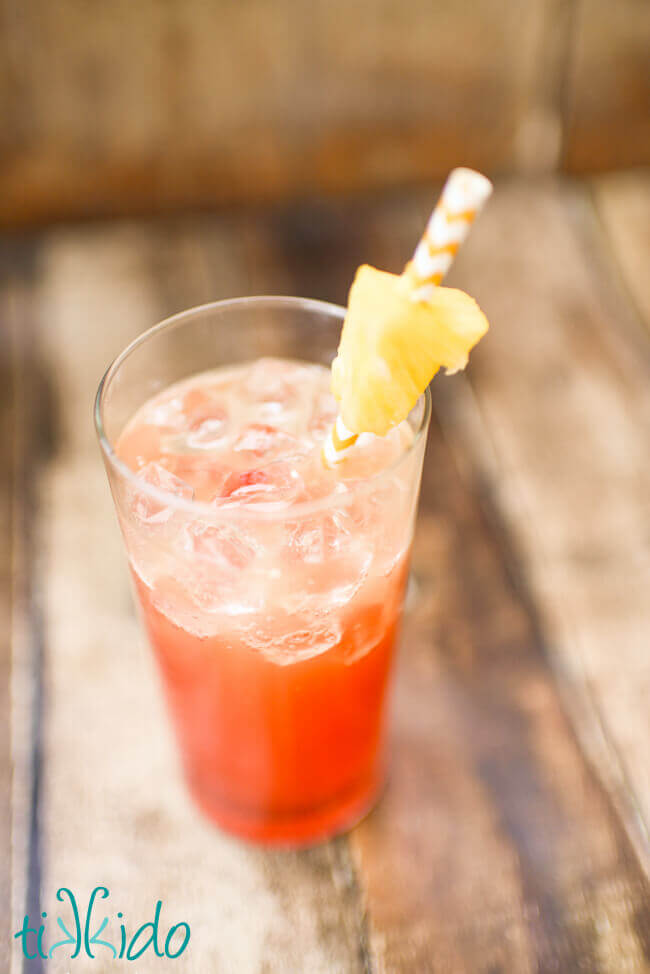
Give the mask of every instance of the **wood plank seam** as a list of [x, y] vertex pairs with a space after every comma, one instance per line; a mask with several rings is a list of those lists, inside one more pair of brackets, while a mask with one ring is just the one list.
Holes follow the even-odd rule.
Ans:
[[[608, 731], [579, 652], [571, 653], [571, 663], [567, 654], [554, 651], [553, 628], [534, 598], [524, 555], [519, 549], [512, 523], [506, 512], [510, 505], [504, 504], [499, 496], [500, 469], [489, 428], [484, 419], [470, 382], [464, 375], [454, 379], [456, 403], [439, 390], [433, 395], [436, 412], [461, 474], [468, 484], [473, 484], [489, 521], [498, 526], [495, 532], [513, 583], [523, 603], [553, 671], [557, 675], [556, 685], [577, 738], [595, 776], [602, 781], [626, 828], [637, 857], [646, 874], [650, 877], [650, 830], [637, 801], [618, 749]], [[468, 451], [459, 452], [459, 443], [471, 444], [472, 467], [468, 466]]]
[[[11, 516], [11, 670], [9, 674], [12, 776], [11, 790], [11, 904], [6, 914], [13, 930], [20, 926], [23, 915], [38, 916], [41, 910], [42, 849], [40, 823], [42, 800], [42, 748], [44, 677], [43, 633], [36, 545], [38, 472], [50, 447], [54, 412], [48, 399], [49, 385], [40, 368], [38, 353], [38, 325], [34, 313], [34, 293], [36, 276], [37, 246], [33, 239], [3, 243], [4, 265], [9, 271], [4, 297], [7, 308], [7, 336], [11, 357], [11, 394], [13, 403]], [[7, 970], [36, 974], [44, 969], [42, 958], [24, 959], [10, 938]]]
[[650, 361], [650, 346], [644, 340], [650, 333], [650, 321], [645, 313], [638, 296], [630, 284], [615, 246], [608, 231], [604, 216], [597, 195], [596, 184], [593, 179], [589, 184], [588, 190], [593, 218], [594, 235], [599, 245], [599, 252], [595, 257], [601, 265], [606, 263], [612, 280], [612, 287], [622, 294], [627, 304], [632, 310], [640, 326], [641, 342], [647, 353]]
[[566, 170], [567, 163], [570, 141], [571, 107], [571, 88], [576, 50], [576, 43], [578, 28], [578, 6], [581, 0], [568, 0], [568, 13], [566, 19], [566, 30], [564, 56], [561, 76], [558, 86], [558, 108], [561, 120], [561, 143], [558, 158], [558, 170]]

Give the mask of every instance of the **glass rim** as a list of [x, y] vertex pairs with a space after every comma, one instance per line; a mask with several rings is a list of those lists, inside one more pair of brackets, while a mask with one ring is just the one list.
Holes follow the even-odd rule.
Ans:
[[308, 311], [324, 313], [342, 321], [347, 311], [344, 307], [327, 301], [284, 295], [252, 295], [219, 300], [192, 307], [164, 319], [139, 334], [113, 359], [100, 380], [94, 401], [93, 414], [95, 429], [105, 461], [120, 477], [140, 492], [171, 509], [195, 516], [199, 514], [212, 521], [236, 520], [240, 516], [264, 520], [275, 520], [305, 516], [328, 508], [334, 503], [339, 505], [348, 503], [397, 470], [418, 444], [428, 427], [432, 409], [431, 394], [428, 386], [422, 395], [424, 406], [421, 419], [411, 441], [404, 451], [390, 463], [376, 471], [362, 481], [356, 481], [347, 498], [344, 494], [330, 494], [325, 497], [271, 509], [261, 509], [259, 504], [243, 502], [231, 507], [219, 508], [208, 502], [184, 499], [148, 483], [119, 458], [106, 432], [103, 415], [105, 394], [122, 365], [137, 348], [164, 331], [178, 327], [211, 311], [225, 311], [254, 304], [259, 307], [264, 305], [287, 306]]

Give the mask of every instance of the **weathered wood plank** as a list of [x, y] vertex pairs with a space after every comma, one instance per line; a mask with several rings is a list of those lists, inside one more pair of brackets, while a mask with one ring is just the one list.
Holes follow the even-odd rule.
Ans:
[[4, 539], [0, 549], [0, 911], [0, 967], [8, 970], [10, 957], [11, 893], [11, 820], [12, 766], [10, 720], [11, 711], [10, 688], [11, 683], [13, 562], [12, 524], [14, 515], [15, 465], [16, 448], [15, 383], [14, 339], [8, 318], [9, 312], [5, 281], [0, 279], [0, 317], [1, 339], [0, 346], [0, 536]]
[[47, 446], [47, 385], [41, 381], [36, 343], [32, 286], [36, 248], [35, 241], [17, 238], [0, 240], [0, 510], [0, 747], [0, 967], [8, 972], [12, 964], [12, 932], [21, 924], [24, 913], [39, 903], [36, 891], [39, 867], [35, 812], [38, 789], [38, 744], [39, 663], [38, 616], [31, 576], [33, 563], [34, 493], [39, 463]]
[[141, 212], [234, 199], [264, 199], [322, 190], [365, 188], [444, 175], [458, 160], [491, 170], [552, 168], [557, 162], [561, 134], [560, 91], [567, 42], [569, 5], [561, 0], [529, 0], [525, 7], [500, 0], [474, 0], [472, 5], [391, 0], [349, 4], [346, 0], [313, 0], [308, 5], [291, 0], [206, 3], [202, 0], [121, 2], [88, 14], [86, 3], [74, 0], [53, 4], [36, 0], [21, 8], [6, 0], [0, 6], [0, 63], [5, 65], [3, 123], [0, 133], [0, 223], [117, 212]]
[[368, 903], [371, 952], [379, 971], [560, 971], [644, 972], [650, 960], [648, 937], [650, 894], [626, 837], [604, 793], [586, 765], [567, 722], [526, 605], [503, 552], [506, 542], [479, 511], [476, 493], [460, 480], [449, 449], [434, 435], [430, 443], [413, 564], [421, 596], [406, 623], [396, 697], [391, 785], [381, 806], [351, 837]]
[[599, 178], [592, 183], [597, 212], [607, 236], [612, 260], [620, 270], [625, 284], [646, 325], [650, 330], [650, 275], [648, 271], [648, 256], [650, 252], [650, 175], [647, 171], [610, 174]]
[[583, 0], [573, 5], [573, 39], [567, 83], [567, 117], [565, 121], [565, 165], [573, 172], [599, 171], [650, 164], [650, 126], [648, 122], [648, 105], [650, 101], [650, 72], [648, 68], [648, 51], [650, 47], [650, 8], [645, 0], [618, 0], [615, 4], [604, 0]]
[[[650, 962], [648, 886], [608, 798], [584, 760], [566, 718], [543, 652], [545, 643], [507, 538], [498, 522], [488, 522], [479, 510], [479, 482], [458, 477], [450, 452], [434, 428], [427, 457], [414, 559], [420, 596], [406, 626], [396, 699], [392, 783], [377, 811], [350, 836], [368, 911], [370, 955], [378, 971], [598, 970], [643, 972]], [[255, 248], [267, 270], [256, 283], [272, 284], [273, 248], [281, 248], [279, 278], [294, 291], [342, 300], [359, 257], [396, 270], [408, 257], [436, 193], [400, 198], [378, 205], [329, 205], [326, 219], [299, 206], [289, 209]], [[548, 229], [535, 218], [550, 194], [543, 188], [505, 190], [477, 230], [482, 250], [458, 268], [456, 278], [481, 293], [488, 311], [494, 295], [514, 302], [513, 289], [530, 287], [530, 275], [521, 281], [516, 262], [539, 261], [538, 236]], [[482, 277], [476, 266], [497, 239], [514, 272]], [[475, 460], [460, 430], [451, 434], [463, 471], [472, 470]], [[518, 327], [524, 311], [505, 308], [493, 317], [493, 330]], [[438, 401], [442, 414], [449, 420], [456, 396], [452, 380], [438, 380], [450, 393]], [[578, 287], [574, 304], [589, 311], [591, 298]], [[489, 469], [490, 481], [510, 471], [504, 458], [504, 471]], [[644, 747], [643, 727], [635, 726], [637, 747]], [[553, 649], [571, 654], [573, 647], [567, 643]], [[514, 209], [522, 221], [511, 228]]]
[[613, 277], [593, 229], [588, 200], [580, 191], [515, 186], [496, 195], [491, 224], [471, 238], [455, 273], [483, 299], [495, 326], [485, 347], [478, 350], [471, 375], [478, 409], [457, 407], [461, 397], [448, 402], [449, 423], [462, 425], [493, 484], [496, 501], [513, 532], [545, 626], [558, 673], [567, 680], [566, 699], [576, 716], [584, 745], [626, 816], [640, 853], [646, 858], [650, 802], [647, 743], [650, 673], [647, 649], [650, 629], [646, 595], [650, 581], [650, 553], [647, 536], [649, 485], [647, 459], [650, 426], [649, 347]]
[[[132, 927], [149, 919], [157, 898], [163, 899], [165, 923], [187, 920], [192, 928], [191, 949], [182, 961], [184, 972], [305, 970], [346, 974], [363, 971], [358, 893], [343, 842], [337, 842], [302, 854], [263, 853], [219, 835], [192, 807], [178, 772], [155, 672], [133, 612], [121, 542], [90, 419], [91, 400], [102, 369], [126, 341], [153, 322], [184, 305], [201, 302], [207, 297], [187, 232], [171, 224], [150, 230], [131, 226], [53, 234], [45, 240], [38, 299], [49, 315], [43, 338], [60, 405], [60, 443], [42, 484], [41, 532], [46, 640], [45, 798], [42, 817], [45, 860], [42, 902], [49, 903], [63, 880], [83, 899], [99, 881], [110, 888], [114, 912], [120, 908]], [[161, 960], [142, 955], [138, 971], [159, 971]], [[47, 970], [67, 971], [65, 957], [54, 957]]]

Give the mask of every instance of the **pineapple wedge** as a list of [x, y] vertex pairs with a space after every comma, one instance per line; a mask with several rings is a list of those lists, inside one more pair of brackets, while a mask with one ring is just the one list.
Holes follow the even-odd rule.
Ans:
[[488, 322], [474, 300], [463, 291], [437, 286], [426, 300], [412, 301], [408, 277], [383, 272], [364, 264], [358, 270], [351, 288], [337, 356], [332, 366], [332, 391], [340, 406], [341, 415], [346, 427], [353, 433], [371, 432], [382, 436], [406, 417], [440, 366], [452, 372], [466, 367], [469, 351], [488, 330]]

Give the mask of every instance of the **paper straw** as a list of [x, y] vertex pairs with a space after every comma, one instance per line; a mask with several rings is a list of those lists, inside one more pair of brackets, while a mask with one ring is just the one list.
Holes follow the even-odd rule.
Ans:
[[347, 429], [339, 413], [334, 424], [330, 430], [323, 444], [323, 458], [326, 465], [333, 465], [339, 462], [348, 454], [350, 449], [355, 445], [359, 435]]
[[434, 287], [440, 284], [449, 269], [460, 246], [467, 236], [473, 222], [492, 192], [492, 184], [484, 175], [466, 168], [457, 168], [451, 172], [412, 259], [407, 265], [402, 275], [410, 281], [412, 300], [425, 300], [430, 297]]
[[[412, 259], [405, 267], [401, 278], [408, 280], [410, 296], [413, 301], [426, 300], [431, 297], [434, 288], [440, 284], [452, 263], [458, 249], [467, 236], [473, 222], [492, 192], [492, 183], [483, 175], [468, 168], [458, 168], [451, 171]], [[356, 442], [358, 435], [347, 429], [339, 414], [323, 445], [323, 456], [326, 464], [333, 465], [344, 459]]]

